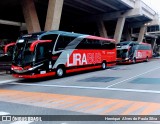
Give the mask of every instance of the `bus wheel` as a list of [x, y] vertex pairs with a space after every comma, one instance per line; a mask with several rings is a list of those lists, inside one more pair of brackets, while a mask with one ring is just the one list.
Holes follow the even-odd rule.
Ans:
[[107, 62], [103, 62], [102, 65], [102, 69], [105, 70], [107, 68], [106, 63]]
[[65, 71], [63, 67], [61, 66], [59, 66], [56, 71], [57, 78], [58, 77], [63, 77], [65, 75]]
[[147, 55], [146, 60], [147, 63], [149, 60]]
[[133, 61], [134, 65], [136, 62], [136, 58], [134, 58]]

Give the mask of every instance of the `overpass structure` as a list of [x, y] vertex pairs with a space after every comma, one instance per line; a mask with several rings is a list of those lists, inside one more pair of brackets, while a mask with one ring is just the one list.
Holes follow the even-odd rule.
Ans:
[[[139, 42], [142, 42], [146, 29], [146, 24], [155, 22], [153, 24], [159, 23], [158, 18], [158, 14], [146, 4], [140, 0], [94, 0], [90, 1], [86, 0], [19, 0], [6, 0], [4, 1], [0, 1], [0, 6], [1, 4], [0, 13], [1, 17], [0, 24], [19, 26], [22, 30], [27, 29], [29, 33], [42, 31], [43, 30], [63, 30], [70, 31], [70, 29], [76, 29], [72, 27], [81, 28], [80, 33], [83, 33], [83, 30], [89, 30], [96, 32], [103, 37], [109, 37], [114, 38], [119, 43], [122, 37], [128, 40], [132, 39], [131, 38], [131, 28], [140, 27], [138, 39]], [[90, 27], [86, 27], [86, 25], [91, 25], [89, 24], [94, 24]], [[92, 27], [96, 27], [93, 30]]]

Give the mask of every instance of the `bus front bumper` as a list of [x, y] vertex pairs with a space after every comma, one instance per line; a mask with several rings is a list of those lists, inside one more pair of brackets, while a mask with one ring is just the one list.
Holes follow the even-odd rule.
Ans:
[[122, 63], [132, 63], [132, 60], [128, 59], [117, 59], [117, 63], [121, 64]]
[[32, 79], [44, 78], [45, 77], [55, 76], [56, 73], [54, 72], [48, 72], [44, 74], [12, 74], [13, 77], [18, 78]]

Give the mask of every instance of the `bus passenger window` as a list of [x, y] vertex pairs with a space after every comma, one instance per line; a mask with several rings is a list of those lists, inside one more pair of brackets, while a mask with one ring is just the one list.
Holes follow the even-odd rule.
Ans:
[[114, 49], [116, 48], [116, 45], [115, 44], [110, 42], [105, 41], [103, 42], [102, 43], [102, 48], [105, 49], [111, 49], [109, 50]]
[[39, 54], [38, 55], [39, 59], [43, 59], [44, 57], [44, 47], [40, 46], [39, 50]]
[[46, 59], [48, 59], [49, 53], [50, 47], [49, 49], [50, 44], [38, 44], [36, 51], [36, 61], [42, 61]]
[[84, 38], [77, 46], [76, 49], [90, 49], [88, 48], [92, 49], [90, 45], [90, 41], [89, 43], [88, 39]]
[[56, 48], [55, 46], [55, 51], [64, 50], [68, 45], [74, 38], [75, 37], [64, 36], [60, 36], [57, 41]]

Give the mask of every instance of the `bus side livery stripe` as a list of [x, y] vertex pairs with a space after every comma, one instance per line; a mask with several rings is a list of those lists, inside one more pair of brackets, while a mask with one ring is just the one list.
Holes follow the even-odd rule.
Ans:
[[[95, 68], [92, 66], [96, 66], [101, 67], [102, 63], [98, 63], [96, 64], [92, 64], [84, 65], [74, 66], [66, 67], [66, 70], [75, 69], [76, 68], [77, 69], [82, 68], [86, 68], [87, 71], [87, 68], [92, 68], [90, 67]], [[112, 62], [107, 62], [107, 64], [116, 64], [116, 61], [110, 61]]]
[[114, 39], [110, 39], [101, 37], [93, 36], [92, 37], [91, 35], [86, 38], [90, 39], [101, 40], [113, 42], [115, 43], [115, 40]]
[[31, 52], [33, 52], [35, 48], [35, 47], [38, 43], [42, 43], [51, 42], [53, 40], [39, 40], [35, 41], [31, 44], [30, 49]]
[[60, 52], [62, 52], [58, 58], [53, 66], [53, 68], [52, 69], [58, 68], [56, 67], [60, 64], [66, 65], [67, 61], [67, 55], [66, 57], [67, 54], [71, 55], [74, 50], [67, 50], [63, 51]]
[[102, 64], [100, 63], [96, 64], [85, 65], [75, 66], [71, 66], [66, 68], [67, 70], [71, 69], [75, 69], [76, 68], [77, 69], [82, 68], [86, 68], [94, 66], [98, 66]]
[[28, 75], [23, 75], [17, 74], [13, 74], [14, 77], [19, 78], [27, 78], [34, 79], [38, 78], [47, 77], [53, 76], [57, 73], [53, 72], [47, 72], [49, 73], [42, 74]]
[[79, 68], [75, 68], [67, 70], [65, 71], [68, 73], [76, 72], [88, 70], [96, 69], [101, 68], [101, 65], [96, 65], [92, 66], [84, 67]]
[[[89, 35], [85, 35], [78, 37], [74, 39], [71, 43], [67, 45], [65, 49], [68, 49], [66, 50], [59, 51], [62, 52], [55, 63], [53, 67], [53, 70], [55, 67], [56, 69], [59, 64], [60, 63], [64, 65], [66, 65], [67, 61], [67, 56], [65, 55], [71, 55], [75, 49], [78, 44], [87, 36]], [[73, 44], [72, 47], [72, 49], [70, 49], [68, 48], [72, 45], [71, 44]], [[53, 53], [56, 54], [60, 52], [55, 52], [57, 53]]]
[[72, 49], [74, 50], [68, 49], [70, 50], [60, 51], [62, 52], [55, 63], [52, 69], [58, 68], [56, 67], [60, 64], [66, 65], [66, 67], [68, 67], [73, 66], [71, 67], [77, 66], [81, 66], [94, 64], [99, 63], [101, 64], [103, 60], [102, 61], [101, 55], [102, 57], [102, 53], [100, 52], [97, 51], [99, 50], [94, 50], [94, 52], [91, 50], [76, 50]]
[[151, 50], [137, 50], [136, 53], [136, 58], [139, 59], [146, 59], [146, 57], [151, 58], [152, 57], [152, 53]]
[[65, 49], [75, 49], [82, 40], [88, 36], [89, 35], [84, 35], [76, 38], [67, 45]]
[[[82, 59], [82, 63], [90, 64], [94, 63], [93, 61], [92, 63], [87, 63], [85, 59], [89, 59], [85, 57], [87, 56], [83, 54], [93, 54], [95, 53], [95, 49], [94, 52], [90, 49], [91, 50], [87, 50], [83, 49], [85, 50], [80, 49], [79, 51], [79, 49], [77, 50], [75, 49], [77, 46], [84, 38], [89, 39], [94, 39], [108, 41], [106, 40], [110, 41], [111, 40], [111, 42], [114, 42], [115, 40], [104, 38], [98, 37], [97, 36], [83, 35], [84, 36], [80, 36], [76, 38], [66, 46], [65, 50], [59, 51], [62, 52], [58, 58], [58, 59], [55, 63], [52, 69], [58, 68], [56, 67], [60, 64], [66, 65], [66, 67], [71, 66], [78, 66], [82, 64], [77, 65], [77, 62], [74, 61], [81, 61], [78, 59]], [[71, 64], [69, 63], [70, 61], [70, 59], [74, 58], [73, 59], [72, 61], [76, 62]], [[102, 62], [103, 60], [100, 60], [98, 63], [103, 63]], [[101, 54], [103, 54], [99, 52], [99, 53], [97, 52], [96, 54]], [[97, 56], [96, 55], [94, 56], [93, 57], [93, 58]], [[108, 51], [102, 50], [106, 52]], [[73, 49], [68, 49], [71, 48]], [[103, 55], [99, 55], [101, 56]], [[111, 61], [110, 59], [109, 61]], [[95, 62], [96, 64], [97, 62]], [[93, 52], [90, 52], [91, 51]], [[73, 55], [74, 54], [76, 55]], [[72, 56], [74, 57], [71, 57]], [[79, 57], [81, 58], [78, 58]]]

